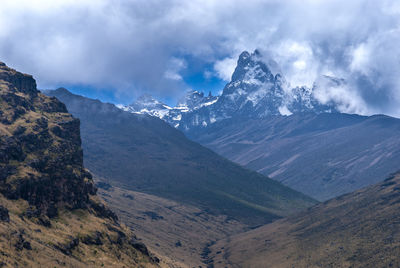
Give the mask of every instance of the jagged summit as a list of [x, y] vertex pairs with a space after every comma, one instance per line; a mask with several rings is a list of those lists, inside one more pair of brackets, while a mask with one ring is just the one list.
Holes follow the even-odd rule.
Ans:
[[[263, 118], [273, 115], [281, 115], [285, 116], [297, 113], [310, 113], [337, 112], [337, 104], [330, 102], [322, 102], [315, 95], [315, 88], [327, 85], [327, 83], [315, 83], [313, 88], [303, 87], [290, 88], [276, 62], [264, 56], [258, 49], [251, 53], [245, 51], [240, 54], [231, 80], [223, 89], [221, 96], [211, 96], [205, 97], [203, 93], [196, 91], [190, 91], [173, 109], [149, 97], [144, 105], [138, 107], [136, 103], [129, 106], [120, 106], [123, 110], [138, 113], [144, 113], [161, 118], [184, 131], [198, 127], [206, 127], [218, 121], [230, 118]], [[338, 86], [338, 83], [343, 83], [342, 79], [323, 77], [330, 82], [329, 86]]]
[[269, 81], [273, 82], [274, 76], [266, 64], [263, 62], [261, 54], [257, 49], [255, 52], [251, 54], [249, 52], [245, 51], [241, 53], [238, 60], [237, 65], [231, 79], [232, 82], [241, 80], [245, 80], [251, 78], [259, 80], [260, 82], [264, 82]]
[[211, 105], [217, 98], [216, 96], [212, 96], [211, 92], [209, 92], [208, 96], [204, 96], [204, 92], [200, 92], [195, 90], [190, 90], [192, 91], [188, 91], [186, 95], [179, 101], [176, 107], [185, 107], [187, 111], [192, 111], [197, 109], [201, 107]]
[[[274, 115], [290, 115], [294, 113], [304, 113], [309, 112], [314, 113], [331, 112], [336, 111], [333, 107], [326, 104], [323, 105], [315, 98], [313, 89], [305, 87], [290, 88], [284, 77], [278, 70], [274, 61], [265, 59], [259, 50], [257, 50], [251, 54], [245, 50], [239, 57], [237, 66], [232, 76], [232, 80], [225, 86], [221, 95], [216, 102], [209, 106], [183, 115], [182, 119], [179, 126], [183, 131], [198, 127], [206, 127], [215, 122], [230, 118], [250, 118], [254, 119]], [[270, 71], [274, 68], [274, 72]]]
[[118, 105], [118, 107], [126, 111], [127, 111], [140, 114], [147, 114], [161, 118], [163, 118], [168, 112], [171, 108], [165, 104], [155, 99], [152, 95], [148, 94], [142, 94], [136, 101], [129, 105], [124, 106], [122, 105]]

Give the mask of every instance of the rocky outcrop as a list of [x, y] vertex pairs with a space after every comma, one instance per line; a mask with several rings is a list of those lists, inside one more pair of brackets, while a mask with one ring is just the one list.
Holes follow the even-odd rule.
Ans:
[[[38, 94], [38, 92], [36, 88], [36, 82], [31, 75], [29, 75], [18, 72], [15, 70], [7, 67], [4, 63], [0, 62], [0, 80], [7, 83], [17, 91], [20, 92], [34, 96]], [[13, 90], [13, 88], [10, 89]]]
[[0, 193], [10, 199], [25, 199], [37, 210], [37, 214], [43, 214], [51, 218], [57, 215], [58, 206], [62, 206], [71, 209], [88, 207], [90, 196], [96, 194], [96, 189], [93, 185], [91, 174], [83, 168], [83, 157], [80, 138], [79, 121], [68, 114], [66, 107], [55, 98], [49, 98], [40, 93], [36, 88], [36, 83], [32, 76], [20, 73], [1, 63], [0, 68], [0, 184]]
[[0, 264], [9, 267], [42, 267], [44, 262], [46, 267], [64, 266], [73, 267], [116, 267], [115, 263], [120, 267], [157, 267], [156, 260], [149, 252], [138, 249], [130, 243], [130, 238], [135, 237], [132, 232], [118, 223], [118, 218], [112, 211], [102, 204], [96, 196], [96, 188], [93, 183], [91, 174], [84, 168], [80, 134], [80, 121], [67, 112], [66, 106], [55, 98], [47, 97], [36, 89], [36, 82], [31, 76], [20, 73], [0, 62], [0, 250], [0, 255], [7, 256]]

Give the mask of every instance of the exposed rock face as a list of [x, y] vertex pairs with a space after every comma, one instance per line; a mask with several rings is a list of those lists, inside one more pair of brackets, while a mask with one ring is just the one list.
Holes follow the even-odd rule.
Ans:
[[83, 208], [89, 205], [89, 196], [95, 194], [96, 190], [92, 182], [91, 174], [83, 168], [83, 157], [81, 145], [79, 126], [79, 120], [72, 117], [67, 111], [66, 106], [54, 98], [50, 98], [43, 95], [36, 89], [36, 83], [32, 76], [23, 74], [9, 68], [1, 62], [0, 67], [0, 193], [11, 199], [23, 198], [38, 210], [38, 214], [45, 214], [50, 217], [57, 216], [57, 208], [60, 203], [67, 208]]
[[259, 51], [256, 50], [252, 53], [245, 51], [241, 53], [231, 80], [225, 87], [221, 95], [217, 101], [208, 106], [183, 114], [178, 128], [185, 132], [197, 131], [197, 129], [208, 127], [217, 122], [231, 118], [241, 121], [249, 119], [261, 119], [269, 116], [282, 115], [287, 115], [301, 113], [313, 113], [317, 114], [327, 112], [337, 112], [335, 104], [331, 103], [323, 104], [316, 100], [313, 88], [301, 87], [291, 88], [281, 73], [277, 72], [273, 66], [278, 64], [272, 61], [267, 61]]
[[96, 191], [91, 175], [83, 166], [83, 157], [80, 134], [80, 121], [69, 114], [64, 104], [56, 99], [45, 96], [36, 89], [36, 82], [31, 76], [20, 73], [0, 63], [0, 254], [6, 258], [1, 258], [0, 266], [15, 267], [54, 267], [58, 266], [77, 267], [156, 267], [158, 259], [151, 256], [150, 252], [136, 247], [129, 242], [136, 236], [129, 230], [118, 224], [116, 215], [99, 201], [95, 195]]
[[315, 114], [326, 113], [337, 113], [343, 104], [334, 102], [325, 98], [321, 99], [320, 86], [328, 91], [332, 88], [341, 87], [346, 84], [346, 80], [326, 76], [316, 81], [312, 87], [303, 86], [294, 88], [287, 82], [275, 61], [268, 59], [257, 50], [252, 53], [245, 51], [240, 54], [235, 70], [230, 81], [224, 88], [220, 96], [205, 95], [201, 92], [193, 91], [188, 92], [187, 96], [174, 107], [170, 107], [149, 96], [144, 96], [131, 105], [118, 107], [128, 112], [147, 114], [158, 117], [189, 135], [201, 129], [210, 128], [214, 123], [232, 118], [239, 121], [244, 121], [250, 119], [262, 119], [272, 116], [285, 116], [293, 114], [311, 113]]
[[23, 74], [16, 71], [12, 69], [7, 67], [4, 63], [0, 62], [0, 80], [3, 80], [3, 82], [6, 82], [13, 86], [20, 92], [31, 95], [36, 95], [39, 93], [36, 89], [36, 82], [31, 75]]

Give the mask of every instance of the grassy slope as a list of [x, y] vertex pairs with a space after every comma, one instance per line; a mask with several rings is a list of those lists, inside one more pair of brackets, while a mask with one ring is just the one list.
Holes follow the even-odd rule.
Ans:
[[[76, 268], [93, 267], [159, 267], [148, 260], [150, 259], [125, 242], [118, 243], [119, 232], [123, 232], [129, 236], [134, 236], [126, 227], [116, 226], [112, 220], [98, 217], [84, 209], [72, 210], [61, 210], [58, 216], [50, 220], [52, 227], [46, 227], [38, 223], [35, 218], [28, 218], [24, 213], [29, 206], [26, 201], [21, 200], [15, 201], [8, 200], [0, 195], [0, 204], [9, 209], [10, 222], [0, 221], [0, 267], [72, 267]], [[96, 237], [97, 232], [101, 234], [101, 244], [90, 244], [84, 243], [85, 237]], [[80, 241], [67, 255], [58, 248], [64, 248], [71, 243], [75, 239]], [[21, 241], [28, 242], [31, 249], [22, 246]]]
[[316, 206], [298, 215], [272, 223], [246, 233], [235, 236], [228, 240], [218, 242], [213, 248], [213, 256], [216, 267], [307, 267], [400, 267], [400, 259], [399, 255], [400, 243], [400, 173], [378, 184], [331, 200]]
[[81, 129], [83, 144], [85, 165], [95, 174], [110, 180], [112, 184], [197, 206], [217, 214], [224, 214], [253, 225], [264, 223], [300, 210], [314, 203], [312, 199], [266, 177], [243, 168], [219, 156], [210, 150], [189, 140], [180, 132], [158, 119], [145, 116], [140, 116], [121, 111], [112, 105], [74, 95], [64, 90], [59, 90], [46, 93], [57, 97], [66, 104], [69, 111], [81, 120]]
[[261, 120], [225, 120], [193, 133], [188, 133], [189, 137], [233, 161], [273, 178], [292, 188], [322, 201], [377, 183], [384, 179], [386, 175], [396, 171], [400, 160], [400, 141], [398, 137], [400, 133], [400, 120], [382, 115], [377, 115], [368, 117], [356, 115], [334, 114], [297, 114], [290, 116], [274, 116]]

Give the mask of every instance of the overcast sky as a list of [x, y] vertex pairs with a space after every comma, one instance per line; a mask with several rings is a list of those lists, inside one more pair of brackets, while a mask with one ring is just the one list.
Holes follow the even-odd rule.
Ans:
[[129, 103], [144, 91], [173, 103], [185, 90], [192, 89], [220, 91], [229, 79], [239, 54], [244, 50], [252, 51], [258, 47], [275, 60], [280, 66], [283, 74], [292, 86], [301, 85], [311, 86], [322, 75], [333, 75], [348, 80], [348, 86], [337, 91], [323, 91], [324, 97], [343, 100], [349, 112], [369, 113], [385, 113], [400, 116], [400, 0], [374, 0], [369, 1], [355, 0], [218, 0], [212, 1], [208, 0], [130, 0], [50, 0], [36, 1], [2, 0], [0, 7], [0, 60], [17, 69], [34, 75], [40, 88], [70, 87], [76, 92], [119, 103]]

